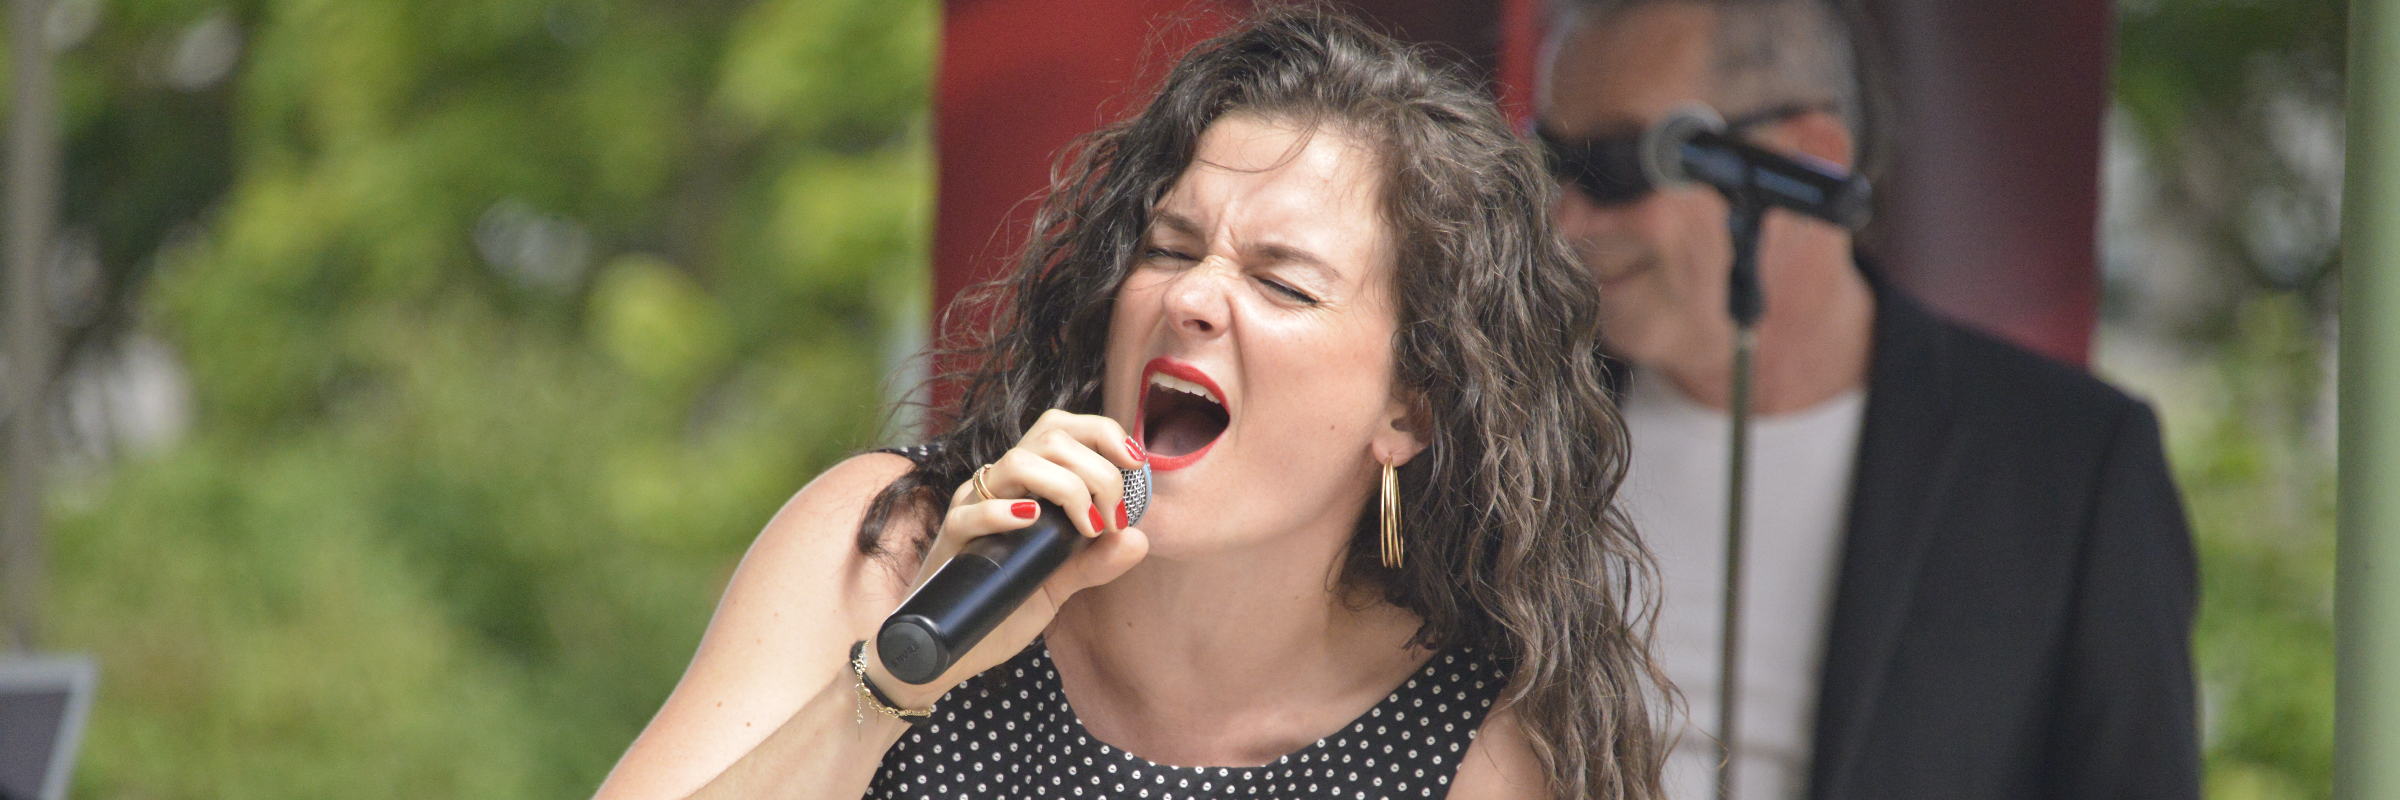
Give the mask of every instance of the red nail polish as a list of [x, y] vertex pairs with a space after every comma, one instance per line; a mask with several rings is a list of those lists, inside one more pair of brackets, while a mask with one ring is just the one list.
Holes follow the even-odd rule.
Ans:
[[1139, 461], [1146, 461], [1147, 457], [1146, 452], [1135, 439], [1129, 437], [1125, 439], [1125, 447], [1134, 460]]
[[1121, 529], [1129, 527], [1130, 523], [1127, 505], [1122, 500], [1117, 504], [1116, 513], [1117, 528]]
[[1091, 525], [1091, 529], [1095, 532], [1099, 532], [1104, 530], [1106, 526], [1096, 506], [1087, 508]]
[[1019, 501], [1011, 505], [1011, 513], [1019, 519], [1032, 519], [1039, 515], [1037, 503], [1030, 501]]

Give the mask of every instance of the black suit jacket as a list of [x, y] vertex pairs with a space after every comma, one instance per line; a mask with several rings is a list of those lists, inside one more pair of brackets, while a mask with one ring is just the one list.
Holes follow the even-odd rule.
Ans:
[[2148, 407], [2080, 371], [1937, 318], [1902, 295], [1879, 286], [1869, 391], [1821, 683], [1810, 796], [1823, 800], [1988, 798], [2197, 798], [2199, 762], [2189, 641], [2197, 595], [2195, 561], [2180, 498], [2164, 461], [2156, 419]]

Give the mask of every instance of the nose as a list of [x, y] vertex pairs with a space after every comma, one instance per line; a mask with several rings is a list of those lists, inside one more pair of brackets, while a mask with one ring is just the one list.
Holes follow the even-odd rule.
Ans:
[[1229, 281], [1239, 280], [1239, 269], [1222, 256], [1210, 255], [1193, 267], [1178, 274], [1166, 288], [1164, 302], [1170, 324], [1177, 330], [1190, 335], [1205, 337], [1218, 335], [1226, 329], [1230, 317]]

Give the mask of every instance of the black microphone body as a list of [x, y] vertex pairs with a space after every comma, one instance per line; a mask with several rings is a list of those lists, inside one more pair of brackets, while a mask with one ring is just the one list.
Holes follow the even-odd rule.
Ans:
[[[1062, 508], [1045, 500], [1036, 500], [1040, 512], [1034, 522], [1024, 528], [976, 538], [934, 572], [882, 625], [876, 641], [878, 656], [894, 677], [916, 686], [935, 681], [1029, 598], [1048, 577], [1084, 546], [1084, 538]], [[1137, 470], [1123, 470], [1128, 520], [1137, 522], [1146, 510], [1149, 492], [1149, 473], [1146, 465]]]
[[1831, 164], [1779, 154], [1720, 133], [1723, 122], [1705, 108], [1689, 107], [1675, 111], [1646, 132], [1642, 148], [1643, 169], [1653, 183], [1662, 186], [1691, 182], [1707, 183], [1730, 196], [1744, 195], [1760, 203], [1811, 216], [1855, 231], [1865, 225], [1871, 213], [1872, 195], [1868, 180]]

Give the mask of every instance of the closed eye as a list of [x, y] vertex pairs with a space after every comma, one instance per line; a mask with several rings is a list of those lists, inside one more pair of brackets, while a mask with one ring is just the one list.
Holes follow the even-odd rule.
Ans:
[[1289, 285], [1272, 278], [1261, 277], [1257, 279], [1274, 291], [1296, 302], [1309, 305], [1313, 305], [1319, 302], [1316, 298]]
[[1179, 261], [1194, 261], [1197, 260], [1187, 254], [1164, 248], [1149, 248], [1143, 252], [1142, 257], [1144, 261], [1163, 259]]

